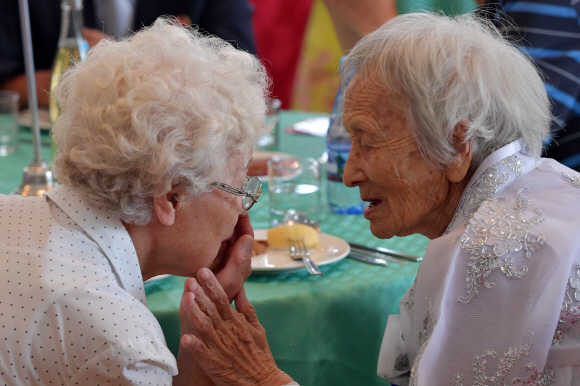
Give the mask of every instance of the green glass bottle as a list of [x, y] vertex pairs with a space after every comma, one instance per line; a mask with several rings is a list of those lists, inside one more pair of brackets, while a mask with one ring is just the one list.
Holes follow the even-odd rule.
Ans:
[[[84, 60], [89, 49], [88, 42], [84, 39], [82, 31], [83, 25], [83, 0], [62, 0], [61, 3], [61, 26], [57, 52], [54, 61], [50, 86], [49, 109], [51, 125], [55, 123], [60, 113], [60, 109], [54, 96], [54, 90], [57, 87], [64, 72], [75, 63]], [[55, 142], [52, 140], [52, 151], [53, 159], [56, 155], [58, 150]]]

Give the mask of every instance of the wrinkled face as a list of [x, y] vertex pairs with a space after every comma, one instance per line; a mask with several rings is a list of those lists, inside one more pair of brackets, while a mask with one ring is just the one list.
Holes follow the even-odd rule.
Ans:
[[420, 233], [431, 237], [439, 215], [443, 209], [450, 187], [445, 173], [429, 163], [422, 157], [415, 139], [406, 121], [405, 112], [408, 107], [406, 100], [400, 95], [383, 90], [370, 75], [356, 74], [346, 91], [343, 123], [351, 138], [353, 146], [347, 161], [344, 174], [344, 183], [350, 187], [359, 186], [362, 201], [370, 202], [364, 211], [365, 218], [370, 221], [370, 230], [378, 238], [388, 238]]
[[[194, 276], [200, 268], [205, 267], [215, 269], [223, 262], [216, 258], [220, 249], [225, 249], [226, 243], [234, 234], [234, 229], [240, 217], [247, 216], [247, 211], [242, 208], [242, 197], [233, 195], [218, 189], [213, 190], [185, 202], [181, 202], [176, 214], [175, 222], [172, 227], [173, 233], [169, 240], [165, 240], [163, 253], [167, 254], [168, 265], [172, 266], [171, 273], [186, 276]], [[246, 183], [247, 166], [251, 157], [251, 152], [235, 157], [231, 157], [228, 161], [229, 168], [223, 181], [217, 181], [236, 187], [243, 187]]]

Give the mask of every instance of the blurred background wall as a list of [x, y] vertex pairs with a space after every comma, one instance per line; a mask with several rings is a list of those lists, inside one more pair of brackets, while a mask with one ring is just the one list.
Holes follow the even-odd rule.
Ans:
[[[273, 80], [272, 95], [282, 101], [282, 108], [307, 111], [330, 112], [336, 95], [339, 80], [338, 71], [339, 58], [344, 54], [334, 30], [330, 16], [323, 0], [251, 0], [255, 8], [253, 18], [258, 54], [263, 60]], [[427, 9], [441, 11], [449, 15], [469, 12], [477, 8], [473, 0], [398, 0], [397, 9], [400, 14]]]

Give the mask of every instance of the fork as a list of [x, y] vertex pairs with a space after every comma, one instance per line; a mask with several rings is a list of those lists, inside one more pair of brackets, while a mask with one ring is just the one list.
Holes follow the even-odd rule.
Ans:
[[294, 240], [288, 240], [289, 246], [289, 251], [290, 257], [294, 260], [302, 260], [304, 263], [308, 271], [312, 275], [323, 275], [323, 271], [322, 273], [317, 266], [310, 258], [310, 256], [303, 239], [301, 238]]

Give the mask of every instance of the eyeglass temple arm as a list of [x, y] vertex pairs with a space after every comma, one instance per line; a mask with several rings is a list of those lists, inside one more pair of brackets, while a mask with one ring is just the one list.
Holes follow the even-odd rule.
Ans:
[[225, 184], [216, 182], [212, 184], [212, 185], [231, 194], [239, 196], [246, 196], [254, 198], [258, 198], [260, 195], [256, 193], [252, 193], [241, 190], [242, 189], [235, 188]]

